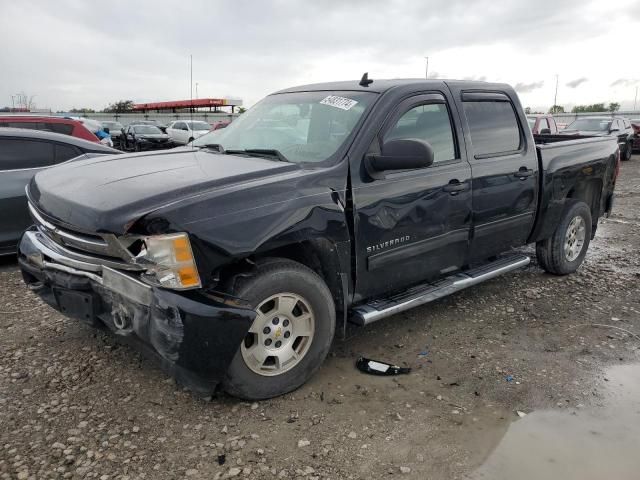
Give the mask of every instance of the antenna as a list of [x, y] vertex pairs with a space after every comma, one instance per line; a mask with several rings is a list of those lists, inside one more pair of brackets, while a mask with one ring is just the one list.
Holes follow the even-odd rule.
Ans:
[[190, 122], [189, 129], [193, 128], [193, 62], [192, 55], [190, 55]]
[[362, 77], [359, 83], [360, 86], [367, 87], [372, 83], [373, 83], [373, 80], [369, 79], [368, 76], [368, 72], [365, 72]]
[[554, 101], [552, 109], [554, 110], [553, 113], [560, 113], [555, 111], [556, 110], [557, 102], [558, 83], [559, 76], [560, 75], [556, 74], [556, 83], [555, 88]]

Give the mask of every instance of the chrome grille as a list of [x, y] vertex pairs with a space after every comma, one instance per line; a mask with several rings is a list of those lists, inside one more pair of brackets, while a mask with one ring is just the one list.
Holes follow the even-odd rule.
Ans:
[[118, 241], [115, 235], [86, 234], [55, 225], [43, 217], [33, 205], [29, 202], [29, 210], [39, 232], [49, 240], [51, 246], [57, 246], [61, 253], [81, 261], [97, 265], [103, 265], [118, 269], [133, 270], [141, 270], [141, 266], [131, 263], [133, 256]]

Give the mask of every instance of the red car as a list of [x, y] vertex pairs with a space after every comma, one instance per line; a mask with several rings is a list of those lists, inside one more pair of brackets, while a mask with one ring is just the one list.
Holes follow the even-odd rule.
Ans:
[[636, 118], [630, 120], [634, 133], [632, 147], [634, 152], [635, 151], [640, 151], [640, 118]]
[[527, 120], [530, 127], [534, 135], [557, 134], [558, 130], [555, 120], [552, 115], [544, 114], [531, 114], [527, 116]]
[[80, 122], [72, 119], [46, 116], [29, 116], [25, 115], [15, 116], [1, 116], [0, 117], [0, 127], [5, 127], [29, 129], [49, 131], [57, 133], [64, 134], [90, 141], [99, 143], [99, 139]]

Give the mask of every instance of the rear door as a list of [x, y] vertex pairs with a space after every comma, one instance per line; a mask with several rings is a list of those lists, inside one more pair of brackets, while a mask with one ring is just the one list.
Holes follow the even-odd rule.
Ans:
[[172, 132], [172, 138], [179, 143], [186, 143], [188, 134], [186, 122], [177, 122], [173, 125]]
[[383, 142], [391, 139], [414, 138], [425, 140], [431, 144], [435, 153], [433, 166], [420, 169], [387, 171], [382, 178], [364, 180], [358, 176], [352, 176], [355, 211], [355, 230], [357, 257], [357, 281], [356, 290], [359, 298], [366, 298], [404, 288], [411, 284], [435, 278], [460, 268], [466, 260], [471, 222], [471, 169], [458, 143], [461, 132], [450, 104], [442, 93], [433, 92], [412, 96], [398, 104], [379, 132], [370, 149], [372, 153], [379, 152]]
[[53, 165], [55, 161], [54, 145], [48, 142], [14, 137], [1, 137], [0, 142], [0, 213], [0, 253], [6, 253], [12, 251], [24, 230], [32, 223], [28, 212], [25, 191], [25, 187], [36, 173], [43, 168]]
[[537, 201], [538, 164], [536, 151], [532, 136], [526, 133], [524, 127], [526, 120], [514, 91], [486, 91], [457, 89], [456, 98], [465, 123], [465, 137], [473, 179], [473, 221], [474, 227], [471, 242], [470, 259], [474, 261], [483, 260], [514, 247], [525, 245], [533, 226]]

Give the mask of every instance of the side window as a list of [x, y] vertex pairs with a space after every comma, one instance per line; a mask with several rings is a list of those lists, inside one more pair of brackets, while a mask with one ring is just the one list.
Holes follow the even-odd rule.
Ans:
[[173, 128], [175, 129], [179, 129], [183, 130], [187, 128], [183, 122], [178, 122], [174, 124]]
[[41, 123], [35, 122], [21, 122], [17, 121], [19, 122], [8, 122], [7, 126], [13, 128], [31, 129], [38, 130], [43, 130], [45, 126]]
[[72, 158], [79, 156], [82, 152], [77, 148], [75, 146], [62, 144], [55, 144], [55, 163], [59, 163], [64, 162]]
[[53, 144], [45, 142], [30, 140], [19, 138], [0, 138], [0, 170], [10, 170], [45, 167], [54, 164], [54, 151]]
[[406, 112], [399, 118], [394, 126], [385, 133], [383, 141], [412, 138], [427, 141], [432, 147], [434, 151], [434, 163], [451, 160], [456, 158], [453, 133], [447, 106], [441, 102], [416, 106]]
[[475, 156], [486, 156], [517, 151], [521, 148], [521, 134], [515, 111], [511, 103], [506, 101], [465, 101], [463, 105], [470, 131]]
[[557, 125], [554, 118], [548, 118], [551, 131], [552, 135], [554, 133], [557, 133]]
[[61, 123], [45, 123], [45, 129], [53, 132], [68, 135], [72, 135], [73, 125]]

